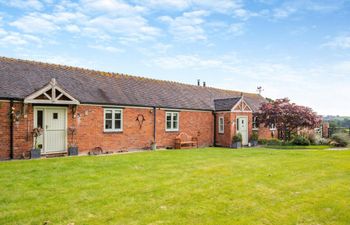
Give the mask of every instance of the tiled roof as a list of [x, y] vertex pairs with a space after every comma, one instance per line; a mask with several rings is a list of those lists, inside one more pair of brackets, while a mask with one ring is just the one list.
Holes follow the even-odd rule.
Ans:
[[[82, 103], [111, 104], [121, 105], [150, 106], [185, 109], [210, 110], [215, 110], [214, 99], [236, 98], [241, 96], [241, 92], [179, 83], [152, 79], [121, 74], [104, 72], [66, 66], [23, 60], [0, 57], [0, 98], [6, 98], [23, 99], [32, 93], [38, 90], [55, 78], [58, 84], [70, 94]], [[254, 111], [257, 111], [261, 103], [266, 100], [258, 94], [244, 93], [244, 98]]]
[[214, 102], [215, 110], [218, 111], [229, 111], [240, 101], [241, 97], [237, 97], [235, 98], [219, 99], [215, 99]]

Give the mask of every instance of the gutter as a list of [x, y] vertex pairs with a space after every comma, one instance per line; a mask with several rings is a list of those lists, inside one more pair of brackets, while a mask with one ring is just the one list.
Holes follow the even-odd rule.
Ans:
[[156, 142], [156, 108], [154, 105], [153, 110], [154, 117], [153, 128], [153, 140], [155, 144]]
[[215, 111], [213, 111], [214, 121], [214, 127], [213, 131], [214, 129], [214, 134], [212, 135], [214, 135], [213, 139], [214, 141], [213, 146], [216, 147], [217, 147], [216, 144], [216, 128], [217, 126], [216, 115]]
[[14, 117], [13, 113], [13, 109], [12, 111], [13, 107], [14, 101], [12, 98], [10, 101], [10, 159], [13, 159], [14, 153], [14, 128], [13, 119], [14, 121], [13, 115]]

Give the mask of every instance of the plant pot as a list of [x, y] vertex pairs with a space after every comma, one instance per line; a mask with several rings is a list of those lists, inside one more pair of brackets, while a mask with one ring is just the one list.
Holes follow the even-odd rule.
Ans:
[[254, 140], [250, 143], [252, 143], [252, 146], [257, 146], [258, 145], [258, 141]]
[[151, 144], [151, 150], [156, 150], [157, 148], [157, 144]]
[[78, 147], [69, 147], [68, 150], [68, 154], [69, 156], [73, 156], [78, 155]]
[[241, 148], [242, 145], [241, 142], [236, 142], [231, 144], [231, 148], [237, 148], [235, 149], [240, 148]]
[[31, 154], [31, 159], [34, 159], [41, 158], [41, 149], [31, 149], [30, 154], [31, 152], [30, 156]]

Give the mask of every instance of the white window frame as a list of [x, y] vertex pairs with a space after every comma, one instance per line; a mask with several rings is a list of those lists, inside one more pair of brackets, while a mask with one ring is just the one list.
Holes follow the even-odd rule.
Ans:
[[257, 116], [253, 116], [253, 120], [252, 127], [253, 130], [259, 130], [259, 126], [257, 126], [257, 121], [258, 117]]
[[225, 127], [224, 122], [224, 117], [222, 116], [220, 117], [219, 118], [219, 125], [218, 123], [219, 127], [219, 132], [220, 134], [224, 134], [224, 125]]
[[[180, 113], [178, 112], [174, 112], [166, 111], [165, 116], [165, 130], [168, 131], [179, 131]], [[170, 114], [171, 116], [171, 128], [168, 128], [167, 125], [167, 115]], [[177, 117], [177, 128], [174, 128], [173, 126], [173, 122], [174, 122], [173, 118], [176, 113]]]
[[276, 130], [276, 125], [273, 123], [269, 125], [270, 130], [272, 131]]
[[[104, 128], [104, 132], [122, 132], [123, 130], [123, 111], [122, 109], [112, 108], [105, 108], [104, 111], [104, 125], [103, 123]], [[112, 111], [112, 129], [106, 129], [106, 111]], [[115, 127], [115, 113], [117, 113], [120, 112], [121, 116], [121, 120], [120, 118], [121, 123], [121, 127], [117, 129]]]

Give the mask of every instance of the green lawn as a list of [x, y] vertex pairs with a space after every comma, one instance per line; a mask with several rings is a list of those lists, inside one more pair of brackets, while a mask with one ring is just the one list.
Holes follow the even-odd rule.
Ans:
[[36, 160], [0, 162], [0, 224], [42, 224], [46, 221], [50, 224], [174, 224], [274, 224], [282, 225], [295, 224], [350, 224], [350, 151], [304, 150], [243, 149], [239, 150], [212, 148], [211, 149], [158, 151], [106, 156], [90, 156]]
[[323, 150], [331, 148], [330, 146], [326, 145], [313, 145], [305, 146], [289, 145], [272, 145], [270, 146], [264, 146], [265, 148], [276, 149], [295, 149], [295, 150], [299, 149], [306, 150], [304, 149], [312, 150], [310, 149], [317, 150]]

